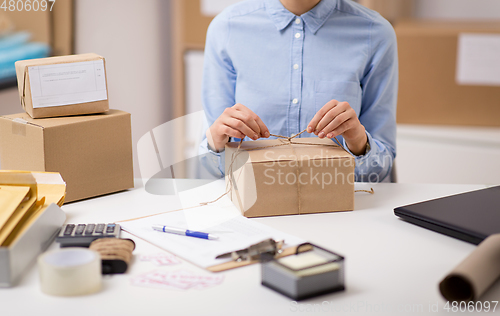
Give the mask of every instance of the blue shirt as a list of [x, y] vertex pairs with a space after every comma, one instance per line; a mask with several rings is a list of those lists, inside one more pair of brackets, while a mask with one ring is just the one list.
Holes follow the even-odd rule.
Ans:
[[[300, 16], [296, 16], [285, 8], [279, 0], [251, 0], [235, 4], [218, 15], [209, 26], [206, 40], [202, 95], [207, 127], [211, 125], [223, 112], [225, 108], [241, 103], [257, 114], [269, 129], [270, 133], [288, 136], [304, 130], [317, 111], [330, 100], [347, 101], [357, 114], [366, 131], [370, 148], [364, 155], [356, 156], [356, 181], [381, 181], [389, 175], [396, 152], [396, 111], [398, 72], [396, 38], [392, 26], [377, 13], [349, 0], [322, 0], [314, 8]], [[208, 149], [205, 135], [199, 153], [209, 153], [202, 158], [206, 167], [212, 169], [212, 173], [222, 176], [224, 172], [224, 153], [216, 153]], [[313, 134], [302, 133], [301, 137], [317, 137]], [[338, 137], [343, 144], [348, 149], [342, 137]]]

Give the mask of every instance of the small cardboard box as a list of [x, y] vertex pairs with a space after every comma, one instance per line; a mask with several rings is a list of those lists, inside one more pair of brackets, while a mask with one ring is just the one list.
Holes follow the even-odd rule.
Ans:
[[106, 77], [105, 62], [104, 58], [96, 54], [85, 54], [54, 57], [17, 61], [15, 64], [21, 105], [32, 118], [41, 118], [100, 113], [105, 112], [109, 109]]
[[117, 110], [111, 110], [102, 114], [42, 119], [33, 119], [24, 113], [0, 117], [0, 165], [1, 169], [59, 172], [67, 184], [67, 191], [66, 202], [74, 201], [127, 189], [133, 187], [133, 175], [131, 129], [131, 117], [129, 113]]
[[301, 214], [354, 210], [354, 171], [355, 163], [354, 158], [349, 153], [329, 139], [309, 138], [294, 139], [289, 143], [276, 139], [243, 142], [238, 151], [238, 143], [227, 143], [225, 151], [226, 184], [231, 189], [230, 198], [245, 217], [253, 217]]
[[[463, 84], [457, 81], [460, 48], [459, 41], [461, 34], [482, 36], [486, 34], [500, 36], [500, 22], [437, 21], [409, 20], [399, 22], [395, 26], [398, 44], [399, 66], [399, 81], [397, 122], [407, 124], [463, 125], [476, 126], [500, 126], [500, 85], [470, 84]], [[495, 44], [490, 47], [490, 55], [495, 57]], [[477, 47], [479, 53], [483, 48]], [[492, 63], [491, 70], [496, 69]], [[477, 64], [478, 60], [471, 58]], [[475, 65], [475, 69], [481, 69]]]

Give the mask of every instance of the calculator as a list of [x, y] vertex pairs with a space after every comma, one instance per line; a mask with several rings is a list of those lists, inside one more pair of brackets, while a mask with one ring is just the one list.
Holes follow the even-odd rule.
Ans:
[[56, 242], [60, 243], [60, 247], [89, 247], [92, 241], [101, 238], [119, 238], [120, 232], [120, 225], [113, 223], [103, 224], [105, 223], [100, 223], [96, 224], [64, 224], [56, 239]]

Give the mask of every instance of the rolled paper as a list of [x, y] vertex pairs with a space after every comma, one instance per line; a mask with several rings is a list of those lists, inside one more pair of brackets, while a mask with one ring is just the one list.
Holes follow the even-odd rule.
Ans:
[[486, 291], [500, 276], [500, 234], [495, 234], [490, 236], [480, 243], [474, 251], [463, 261], [456, 267], [440, 282], [439, 287], [440, 291], [444, 298], [450, 301], [466, 302], [478, 300]]

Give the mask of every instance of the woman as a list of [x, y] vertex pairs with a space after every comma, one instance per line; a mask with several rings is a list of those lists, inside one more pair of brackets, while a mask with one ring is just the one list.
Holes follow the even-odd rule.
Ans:
[[396, 39], [392, 26], [377, 13], [349, 0], [253, 0], [241, 2], [228, 8], [212, 21], [207, 33], [203, 85], [203, 104], [209, 128], [200, 150], [208, 154], [204, 158], [217, 174], [224, 175], [224, 145], [232, 138], [248, 138], [254, 140], [274, 134], [289, 136], [307, 129], [300, 137], [317, 136], [321, 138], [337, 137], [356, 158], [356, 181], [381, 181], [389, 177], [396, 151], [395, 147], [396, 127], [395, 120], [398, 76]]

